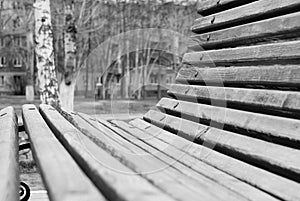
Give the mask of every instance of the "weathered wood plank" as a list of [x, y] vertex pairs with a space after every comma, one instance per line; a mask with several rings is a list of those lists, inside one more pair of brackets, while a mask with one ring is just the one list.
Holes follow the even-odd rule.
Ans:
[[208, 15], [214, 13], [220, 12], [226, 10], [239, 6], [255, 1], [258, 1], [256, 0], [242, 0], [244, 1], [236, 0], [201, 0], [199, 1], [198, 2], [198, 13], [202, 15]]
[[203, 146], [200, 146], [192, 142], [186, 140], [162, 129], [137, 118], [136, 120], [130, 122], [130, 124], [141, 129], [149, 134], [154, 138], [157, 138], [165, 142], [170, 146], [176, 147], [178, 149], [189, 155], [210, 165], [251, 185], [268, 193], [273, 196], [283, 200], [296, 201], [300, 200], [300, 195], [297, 190], [300, 188], [300, 184], [279, 176], [264, 170], [248, 164], [217, 152]]
[[18, 155], [18, 128], [17, 119], [13, 108], [11, 106], [0, 111], [0, 150], [1, 148], [0, 155], [0, 201], [15, 201], [19, 200], [19, 184], [20, 186], [19, 178]]
[[29, 134], [31, 145], [34, 155], [34, 157], [38, 164], [44, 181], [47, 188], [49, 197], [53, 200], [57, 201], [62, 200], [106, 200], [103, 196], [75, 162], [72, 157], [56, 138], [39, 113], [37, 108], [33, 105], [23, 105], [23, 120], [26, 132]]
[[205, 50], [212, 49], [224, 48], [229, 47], [235, 47], [239, 45], [246, 45], [264, 42], [268, 42], [276, 40], [287, 40], [291, 38], [295, 38], [300, 37], [300, 12], [295, 13], [274, 18], [244, 25], [230, 28], [213, 32], [206, 33], [192, 36], [193, 43], [190, 48], [195, 51], [200, 51], [204, 48]]
[[158, 150], [160, 150], [165, 154], [172, 158], [176, 161], [192, 169], [189, 171], [195, 171], [200, 174], [205, 176], [223, 186], [244, 197], [248, 200], [278, 200], [269, 195], [225, 173], [199, 160], [172, 146], [171, 146], [163, 141], [159, 140], [154, 134], [150, 135], [147, 133], [122, 121], [114, 121], [113, 123], [119, 127], [126, 131], [136, 138], [151, 146]]
[[105, 150], [99, 147], [86, 136], [77, 129], [55, 110], [51, 106], [41, 105], [40, 108], [42, 114], [45, 120], [56, 136], [60, 140], [64, 146], [71, 154], [76, 161], [94, 183], [109, 200], [146, 200], [150, 201], [155, 200], [174, 200], [162, 194], [158, 194], [156, 188], [151, 188], [151, 184], [127, 167], [121, 163], [109, 153]]
[[255, 113], [238, 110], [195, 103], [164, 98], [156, 105], [159, 109], [167, 111], [168, 113], [177, 114], [184, 118], [191, 119], [197, 122], [215, 122], [222, 126], [226, 129], [236, 132], [238, 132], [255, 137], [260, 139], [264, 139], [271, 142], [276, 143], [295, 148], [300, 149], [300, 120], [285, 118], [274, 116]]
[[157, 126], [162, 127], [177, 134], [201, 144], [212, 147], [217, 151], [259, 167], [263, 168], [292, 180], [299, 182], [300, 180], [300, 161], [296, 159], [300, 157], [300, 151], [298, 150], [282, 146], [241, 135], [196, 123], [191, 121], [168, 115], [163, 113], [151, 110], [144, 117], [145, 120]]
[[300, 93], [298, 92], [281, 91], [273, 90], [248, 89], [242, 88], [218, 87], [189, 85], [173, 84], [168, 92], [169, 94], [177, 99], [193, 101], [194, 102], [203, 102], [208, 103], [213, 105], [217, 105], [221, 106], [222, 102], [224, 106], [228, 106], [232, 108], [240, 108], [249, 110], [253, 110], [258, 112], [275, 113], [278, 115], [285, 116], [292, 118], [300, 118], [300, 102], [297, 100], [300, 100]]
[[213, 31], [218, 29], [227, 28], [231, 26], [235, 26], [252, 22], [266, 19], [286, 14], [294, 12], [299, 11], [300, 3], [298, 0], [261, 0], [246, 5], [228, 10], [223, 12], [208, 16], [204, 17], [198, 18], [192, 28], [195, 33], [203, 33], [209, 31]]
[[[196, 199], [200, 196], [205, 199], [214, 200], [226, 200], [231, 199], [236, 200], [244, 200], [244, 198], [229, 191], [228, 189], [224, 188], [202, 176], [194, 172], [185, 166], [176, 163], [177, 161], [168, 157], [159, 150], [157, 150], [137, 139], [120, 129], [103, 120], [98, 120], [102, 124], [89, 120], [87, 116], [80, 114], [81, 117], [86, 116], [83, 118], [91, 124], [89, 126], [77, 117], [73, 115], [75, 121], [88, 136], [92, 135], [102, 142], [100, 144], [104, 145], [103, 138], [99, 138], [100, 134], [99, 131], [106, 131], [101, 135], [113, 136], [114, 139], [118, 138], [116, 135], [124, 139], [119, 141], [122, 145], [127, 147], [132, 152], [121, 152], [115, 149], [111, 152], [115, 156], [121, 157], [120, 160], [132, 169], [133, 169], [139, 174], [151, 181], [151, 183], [173, 196], [177, 199], [182, 200], [187, 200]], [[218, 189], [218, 192], [223, 192], [220, 196], [212, 193]], [[98, 132], [95, 128], [99, 128]]]
[[219, 86], [238, 85], [242, 86], [249, 85], [262, 85], [270, 87], [300, 87], [300, 69], [298, 65], [288, 65], [284, 66], [278, 65], [273, 66], [263, 66], [233, 67], [227, 67], [205, 68], [199, 68], [194, 66], [186, 68], [181, 68], [177, 76], [176, 81], [186, 84], [186, 83], [195, 84], [204, 84], [208, 86]]
[[[283, 60], [299, 60], [300, 56], [300, 41], [290, 41], [292, 42], [287, 42], [270, 44], [253, 46], [241, 47], [235, 48], [231, 48], [216, 50], [212, 50], [200, 52], [196, 52], [186, 53], [183, 59], [183, 63], [192, 65], [196, 65], [203, 66], [207, 65], [211, 66], [213, 64], [218, 65], [216, 66], [223, 65], [232, 65], [241, 63], [245, 62], [249, 63], [254, 62], [270, 62], [278, 63]], [[289, 64], [289, 61], [286, 61], [285, 64]]]
[[[177, 170], [179, 174], [175, 174], [172, 176], [182, 181], [182, 185], [184, 185], [194, 190], [195, 197], [207, 197], [202, 199], [217, 200], [226, 200], [230, 199], [237, 200], [247, 200], [245, 196], [240, 195], [229, 190], [208, 179], [204, 176], [194, 171], [181, 163], [178, 163], [178, 158], [175, 159], [168, 156], [163, 152], [160, 151], [169, 148], [166, 146], [161, 146], [157, 149], [154, 148], [132, 136], [128, 132], [124, 132], [124, 127], [122, 127], [123, 122], [117, 121], [112, 121], [115, 125], [120, 126], [122, 130], [118, 129], [117, 132], [121, 136], [142, 149], [156, 157], [158, 159], [165, 163], [165, 167], [161, 166], [163, 169], [157, 169], [157, 171], [165, 170], [164, 175], [167, 172], [171, 172], [174, 167]], [[223, 192], [217, 195], [213, 192]], [[151, 141], [151, 139], [145, 139], [143, 140]], [[147, 156], [144, 152], [143, 157]], [[146, 158], [149, 160], [149, 157]]]

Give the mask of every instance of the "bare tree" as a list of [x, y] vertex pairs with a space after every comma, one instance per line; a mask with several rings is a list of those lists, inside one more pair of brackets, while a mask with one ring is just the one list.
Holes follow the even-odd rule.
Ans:
[[92, 49], [91, 44], [92, 37], [96, 37], [95, 33], [103, 26], [103, 22], [99, 21], [99, 10], [101, 5], [99, 1], [87, 0], [76, 1], [72, 0], [67, 0], [59, 1], [57, 0], [53, 2], [52, 10], [54, 14], [53, 20], [55, 27], [55, 32], [57, 63], [59, 66], [58, 70], [59, 74], [59, 85], [61, 106], [69, 110], [73, 110], [74, 104], [74, 94], [76, 83], [76, 79], [81, 69], [87, 67], [87, 58]]

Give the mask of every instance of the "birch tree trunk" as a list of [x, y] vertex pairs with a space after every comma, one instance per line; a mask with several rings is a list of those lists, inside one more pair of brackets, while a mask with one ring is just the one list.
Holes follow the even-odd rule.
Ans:
[[74, 13], [75, 7], [74, 0], [64, 0], [64, 13], [65, 17], [64, 36], [64, 51], [65, 55], [64, 70], [64, 75], [62, 78], [60, 85], [60, 95], [61, 107], [70, 110], [74, 110], [74, 97], [76, 81], [76, 53], [77, 55], [76, 38], [77, 30], [75, 24]]
[[130, 63], [130, 51], [129, 53], [130, 46], [129, 48], [130, 44], [130, 43], [129, 39], [126, 39], [126, 75], [125, 79], [126, 77], [125, 93], [125, 98], [127, 99], [131, 97], [131, 86], [130, 88], [131, 82], [130, 82], [131, 80]]
[[26, 93], [26, 100], [29, 101], [34, 101], [34, 51], [33, 49], [34, 45], [33, 38], [33, 34], [31, 31], [27, 33], [27, 52], [28, 50], [27, 57], [26, 67], [27, 77]]
[[54, 59], [53, 36], [51, 20], [50, 4], [50, 0], [36, 0], [36, 3], [34, 4], [35, 22], [35, 38], [36, 44], [35, 48], [38, 73], [39, 87], [41, 103], [55, 105], [59, 105], [59, 100], [58, 83], [57, 79]]
[[[140, 82], [139, 63], [139, 49], [138, 44], [136, 48], [135, 63], [135, 86], [137, 86], [137, 90], [136, 91], [137, 95], [137, 99], [140, 100], [141, 98]], [[138, 42], [139, 44], [139, 41]]]

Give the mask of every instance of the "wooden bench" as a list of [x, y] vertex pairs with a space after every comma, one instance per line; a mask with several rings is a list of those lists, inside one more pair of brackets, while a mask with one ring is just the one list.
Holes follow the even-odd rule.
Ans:
[[[119, 135], [135, 143], [137, 138], [141, 148], [145, 147], [144, 142], [152, 148], [143, 148], [163, 161], [177, 160], [179, 164], [171, 165], [192, 179], [185, 185], [197, 186], [192, 180], [203, 182], [199, 175], [209, 179], [213, 183], [215, 195], [211, 199], [231, 200], [227, 191], [234, 192], [233, 197], [243, 200], [299, 200], [300, 178], [300, 90], [300, 0], [251, 0], [247, 1], [229, 0], [201, 0], [200, 4], [199, 13], [203, 16], [196, 20], [192, 30], [196, 33], [192, 38], [195, 42], [190, 47], [192, 51], [186, 54], [183, 59], [184, 66], [179, 72], [177, 78], [177, 84], [173, 85], [169, 91], [170, 98], [164, 98], [158, 103], [156, 108], [148, 112], [142, 120], [138, 119], [131, 121], [113, 121], [109, 124], [98, 120]], [[199, 197], [203, 194], [212, 192], [198, 190], [193, 193]], [[218, 186], [227, 190], [215, 190]]]
[[[300, 123], [299, 119], [300, 111], [300, 94], [299, 90], [300, 82], [300, 0], [252, 0], [248, 1], [226, 0], [201, 0], [200, 4], [199, 13], [203, 16], [196, 20], [192, 29], [196, 34], [191, 38], [195, 41], [191, 46], [192, 51], [186, 54], [183, 59], [185, 66], [178, 72], [177, 83], [169, 91], [171, 98], [163, 98], [157, 105], [157, 110], [151, 110], [144, 116], [144, 120], [135, 120], [128, 123], [113, 121], [114, 124], [142, 139], [146, 135], [154, 137], [158, 143], [148, 142], [159, 149], [159, 143], [166, 143], [178, 150], [202, 162], [192, 166], [184, 159], [179, 161], [195, 171], [200, 172], [218, 183], [250, 200], [266, 200], [270, 197], [259, 197], [269, 195], [273, 199], [286, 200], [299, 200], [300, 166]], [[237, 179], [236, 186], [225, 180], [220, 176], [212, 176], [212, 171], [219, 171], [227, 176]], [[202, 164], [208, 165], [210, 169], [204, 172]], [[176, 156], [172, 150], [168, 154]], [[176, 135], [186, 139], [179, 140]], [[189, 144], [187, 140], [194, 142]]]
[[[23, 105], [23, 121], [25, 130], [29, 135], [34, 157], [39, 168], [51, 201], [72, 200], [178, 200], [241, 201], [274, 200], [296, 201], [300, 200], [300, 91], [300, 52], [299, 31], [300, 0], [201, 0], [199, 6], [199, 13], [204, 16], [198, 19], [192, 29], [196, 33], [193, 37], [195, 43], [191, 45], [192, 51], [183, 56], [184, 66], [177, 75], [177, 83], [169, 90], [170, 98], [164, 98], [141, 119], [122, 121], [118, 120], [108, 121], [94, 118], [85, 114], [55, 109], [50, 106], [42, 105], [38, 108], [33, 105]], [[0, 177], [0, 200], [18, 200], [19, 181], [17, 155], [17, 130], [16, 117], [12, 108], [6, 108], [0, 112]]]

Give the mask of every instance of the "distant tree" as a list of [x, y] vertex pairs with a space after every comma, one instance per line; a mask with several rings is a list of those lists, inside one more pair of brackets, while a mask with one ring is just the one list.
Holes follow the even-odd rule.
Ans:
[[59, 88], [60, 100], [61, 106], [69, 110], [73, 110], [74, 104], [74, 95], [77, 76], [81, 69], [86, 67], [87, 63], [87, 58], [90, 52], [92, 41], [95, 38], [94, 33], [100, 29], [103, 25], [103, 22], [99, 21], [98, 16], [100, 5], [100, 1], [88, 0], [82, 0], [78, 1], [70, 0], [52, 0], [52, 19], [54, 26], [54, 34], [57, 64], [58, 68]]

